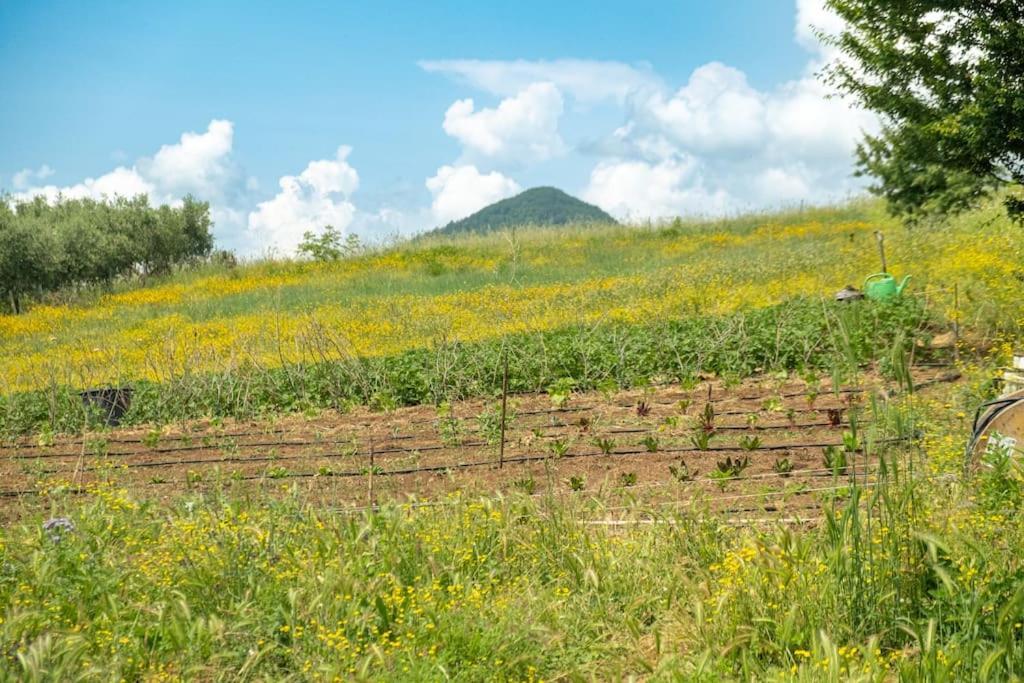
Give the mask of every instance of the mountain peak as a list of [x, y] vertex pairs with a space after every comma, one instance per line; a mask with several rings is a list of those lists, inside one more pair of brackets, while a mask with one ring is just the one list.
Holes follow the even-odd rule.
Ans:
[[542, 186], [528, 189], [517, 195], [496, 202], [463, 219], [451, 222], [435, 232], [442, 234], [453, 234], [469, 232], [487, 232], [511, 226], [534, 225], [561, 225], [583, 222], [615, 224], [616, 220], [599, 208], [582, 201], [555, 187]]

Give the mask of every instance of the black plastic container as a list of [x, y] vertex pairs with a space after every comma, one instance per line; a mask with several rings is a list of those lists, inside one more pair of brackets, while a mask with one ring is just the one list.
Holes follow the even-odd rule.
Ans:
[[83, 404], [87, 411], [98, 413], [108, 426], [117, 426], [130, 406], [133, 391], [132, 387], [111, 387], [109, 388], [93, 389], [80, 392]]

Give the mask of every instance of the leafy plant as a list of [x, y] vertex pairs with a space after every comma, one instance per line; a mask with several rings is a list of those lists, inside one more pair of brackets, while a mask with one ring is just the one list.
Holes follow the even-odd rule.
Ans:
[[641, 442], [645, 447], [647, 451], [653, 453], [659, 451], [659, 439], [653, 435], [647, 435]]
[[638, 417], [643, 418], [649, 416], [651, 412], [651, 408], [650, 404], [646, 401], [642, 400], [636, 404], [635, 410]]
[[773, 471], [783, 477], [789, 477], [794, 469], [795, 465], [789, 457], [776, 458], [773, 467]]
[[847, 451], [833, 446], [828, 446], [823, 449], [823, 464], [825, 468], [831, 471], [835, 474], [844, 474], [848, 469]]
[[442, 443], [450, 447], [459, 446], [462, 442], [462, 433], [460, 421], [454, 417], [452, 405], [446, 401], [440, 404], [437, 409], [438, 421], [438, 432]]
[[547, 392], [550, 400], [554, 408], [561, 409], [568, 405], [576, 382], [571, 378], [565, 377], [556, 381], [548, 387]]
[[581, 475], [574, 475], [569, 478], [569, 486], [572, 491], [583, 491], [585, 488], [585, 477]]
[[698, 470], [691, 470], [687, 463], [682, 459], [680, 459], [678, 465], [669, 465], [668, 469], [672, 477], [677, 481], [681, 483], [692, 482], [698, 475]]
[[265, 472], [265, 477], [272, 479], [286, 478], [289, 474], [289, 470], [282, 466], [275, 466], [273, 467], [269, 467]]
[[570, 445], [567, 439], [558, 438], [551, 441], [548, 446], [549, 452], [557, 458], [560, 458], [567, 454]]
[[727, 456], [724, 460], [721, 460], [716, 463], [716, 471], [731, 478], [738, 478], [750, 466], [750, 460], [749, 456], [744, 456], [743, 458]]
[[704, 451], [704, 450], [708, 450], [713, 433], [705, 430], [699, 430], [694, 432], [690, 436], [690, 441], [694, 448]]
[[609, 437], [599, 437], [594, 439], [592, 443], [600, 450], [602, 454], [608, 455], [612, 453], [615, 447], [615, 441]]
[[535, 494], [536, 486], [536, 481], [531, 477], [518, 479], [512, 482], [513, 487], [529, 495]]
[[634, 486], [637, 482], [638, 478], [636, 472], [625, 472], [620, 474], [619, 478], [619, 482], [620, 486], [625, 487], [630, 487]]
[[710, 402], [706, 402], [699, 418], [699, 427], [705, 432], [710, 434], [715, 431], [715, 412], [714, 405]]
[[762, 447], [762, 442], [759, 436], [753, 435], [743, 435], [739, 441], [740, 448], [747, 451], [752, 451], [757, 450]]

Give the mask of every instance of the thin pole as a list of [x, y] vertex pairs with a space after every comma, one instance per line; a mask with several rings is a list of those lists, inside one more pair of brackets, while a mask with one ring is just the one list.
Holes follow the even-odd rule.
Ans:
[[502, 395], [501, 418], [501, 432], [499, 452], [499, 469], [503, 469], [505, 444], [506, 419], [508, 384], [508, 353], [506, 348], [504, 353], [503, 364]]
[[959, 361], [959, 348], [960, 326], [959, 286], [958, 282], [954, 282], [954, 318], [953, 322], [954, 344], [954, 361], [958, 363]]
[[371, 509], [374, 507], [374, 501], [373, 477], [375, 466], [375, 453], [373, 437], [371, 432], [369, 439], [369, 461], [370, 465], [368, 475], [368, 503]]
[[881, 262], [881, 272], [888, 273], [887, 265], [884, 247], [884, 234], [880, 231], [875, 231], [875, 235], [878, 245]]

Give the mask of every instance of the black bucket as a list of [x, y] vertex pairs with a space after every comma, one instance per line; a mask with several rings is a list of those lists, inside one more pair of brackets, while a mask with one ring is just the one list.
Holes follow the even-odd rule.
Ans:
[[108, 426], [118, 426], [122, 418], [130, 407], [133, 390], [131, 387], [123, 387], [115, 388], [92, 389], [80, 392], [83, 404], [87, 411], [96, 412], [105, 422]]

